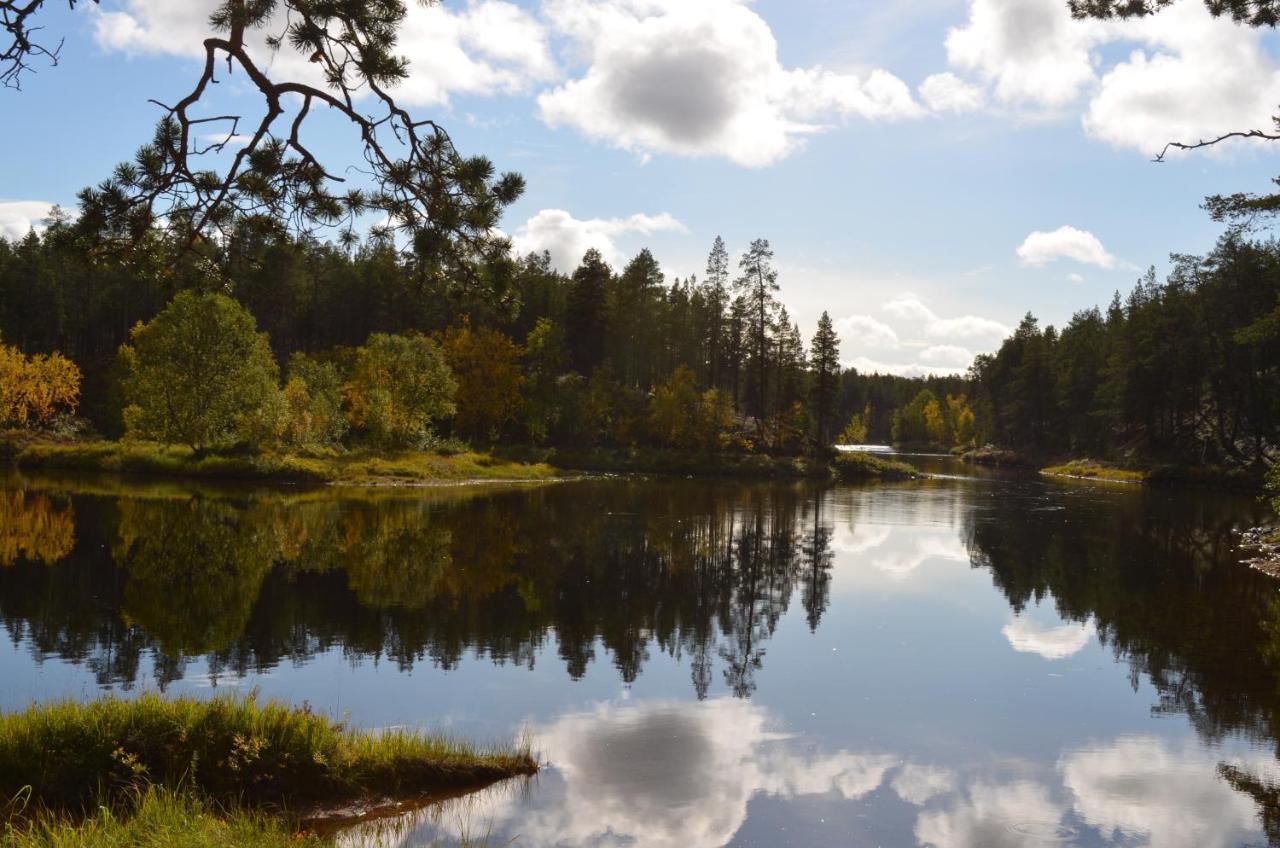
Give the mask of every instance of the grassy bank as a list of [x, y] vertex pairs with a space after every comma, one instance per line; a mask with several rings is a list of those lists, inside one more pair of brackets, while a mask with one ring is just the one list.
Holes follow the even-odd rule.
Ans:
[[0, 833], [0, 848], [322, 848], [326, 843], [316, 838], [298, 834], [282, 820], [246, 810], [222, 810], [192, 793], [149, 787], [116, 805], [99, 807], [91, 817], [75, 819], [64, 814], [42, 813], [30, 820], [11, 822]]
[[7, 443], [0, 451], [16, 467], [32, 470], [67, 470], [132, 475], [323, 484], [394, 485], [459, 482], [477, 480], [548, 480], [558, 475], [555, 469], [544, 463], [527, 463], [470, 451], [448, 454], [425, 452], [374, 453], [362, 451], [304, 454], [265, 452], [253, 454], [195, 454], [190, 448], [141, 442], [89, 441], [63, 442], [34, 440]]
[[1258, 493], [1264, 490], [1265, 481], [1262, 473], [1240, 468], [1229, 469], [1211, 465], [1202, 466], [1158, 465], [1147, 467], [1122, 467], [1109, 463], [1084, 459], [1078, 459], [1040, 469], [1043, 475], [1146, 485], [1168, 488], [1202, 488], [1249, 493]]
[[842, 482], [854, 482], [868, 480], [894, 480], [913, 479], [921, 476], [917, 469], [906, 463], [887, 459], [863, 452], [850, 452], [841, 454], [834, 459], [831, 467], [836, 478]]
[[527, 748], [515, 745], [482, 749], [440, 736], [404, 731], [373, 733], [355, 731], [311, 711], [249, 698], [171, 699], [147, 694], [135, 700], [108, 698], [92, 702], [55, 702], [0, 716], [0, 798], [28, 797], [31, 808], [79, 810], [113, 806], [118, 800], [149, 786], [189, 790], [215, 803], [298, 809], [438, 790], [476, 787], [509, 777], [536, 773], [537, 766]]
[[1147, 481], [1148, 471], [1121, 468], [1090, 460], [1074, 460], [1067, 463], [1047, 467], [1040, 470], [1042, 475], [1125, 483], [1143, 483]]

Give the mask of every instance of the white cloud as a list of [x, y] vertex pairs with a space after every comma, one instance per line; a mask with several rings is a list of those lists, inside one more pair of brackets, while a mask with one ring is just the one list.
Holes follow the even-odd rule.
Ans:
[[1080, 285], [1084, 283], [1086, 279], [1080, 274], [1075, 272], [1071, 272], [1066, 275], [1066, 279], [1074, 285]]
[[[557, 72], [544, 26], [515, 4], [498, 0], [474, 0], [458, 11], [439, 5], [407, 4], [408, 14], [400, 33], [398, 51], [410, 59], [409, 77], [394, 89], [405, 106], [445, 104], [452, 93], [491, 94], [527, 91], [534, 83], [552, 80]], [[123, 11], [98, 12], [95, 21], [95, 40], [105, 49], [130, 53], [156, 53], [194, 57], [203, 56], [202, 41], [210, 35], [207, 20], [218, 0], [125, 0]], [[287, 47], [273, 55], [263, 42], [262, 34], [282, 29], [278, 20], [257, 31], [249, 50], [256, 61], [294, 77], [319, 81], [318, 67]]]
[[1262, 32], [1234, 24], [1228, 17], [1213, 20], [1202, 3], [1181, 3], [1142, 23], [1139, 34], [1147, 49], [1138, 49], [1104, 74], [1082, 120], [1087, 133], [1114, 145], [1156, 153], [1169, 141], [1192, 142], [1234, 130], [1269, 129], [1280, 94], [1280, 71], [1264, 49]]
[[923, 324], [923, 333], [930, 338], [962, 340], [974, 339], [998, 341], [1010, 333], [1010, 328], [996, 320], [971, 315], [948, 318], [939, 317], [920, 297], [910, 293], [905, 293], [882, 305], [885, 311], [898, 318]]
[[1127, 265], [1106, 250], [1102, 243], [1093, 233], [1070, 226], [1062, 226], [1052, 231], [1033, 231], [1016, 250], [1017, 255], [1025, 266], [1042, 266], [1061, 259], [1068, 259], [1106, 269], [1112, 269]]
[[905, 83], [883, 69], [857, 75], [818, 67], [787, 70], [779, 60], [777, 43], [768, 24], [742, 0], [602, 0], [550, 0], [543, 9], [554, 27], [571, 38], [587, 64], [581, 75], [538, 97], [542, 119], [552, 126], [567, 126], [630, 151], [722, 156], [747, 167], [767, 166], [794, 151], [806, 135], [819, 131], [835, 119], [889, 120], [924, 115]]
[[517, 255], [545, 251], [550, 253], [553, 267], [567, 274], [575, 269], [588, 249], [593, 248], [601, 252], [605, 260], [616, 267], [622, 261], [622, 255], [615, 242], [616, 237], [632, 233], [647, 235], [660, 232], [687, 232], [685, 225], [666, 212], [654, 216], [638, 214], [623, 218], [578, 220], [565, 210], [545, 209], [540, 211], [518, 229], [512, 239], [513, 247]]
[[[968, 22], [949, 31], [945, 44], [950, 65], [992, 85], [997, 101], [1020, 108], [1061, 110], [1083, 101], [1082, 127], [1088, 135], [1114, 145], [1154, 155], [1169, 141], [1194, 141], [1241, 129], [1268, 129], [1280, 94], [1280, 70], [1267, 50], [1263, 31], [1237, 26], [1227, 16], [1214, 20], [1202, 2], [1179, 2], [1155, 16], [1137, 21], [1080, 21], [1071, 19], [1066, 3], [1056, 0], [970, 0]], [[928, 93], [922, 85], [922, 98], [934, 108]]]
[[1066, 3], [1059, 0], [972, 0], [966, 25], [949, 31], [946, 41], [947, 57], [953, 66], [976, 73], [994, 85], [997, 97], [1004, 102], [1059, 106], [1072, 102], [1095, 78], [1090, 51], [1100, 36], [1102, 25], [1072, 20]]
[[838, 320], [835, 324], [837, 332], [843, 344], [855, 345], [863, 348], [886, 349], [895, 349], [899, 347], [899, 338], [896, 332], [888, 325], [868, 315], [852, 315]]
[[951, 72], [945, 72], [931, 75], [924, 80], [919, 87], [920, 95], [930, 110], [937, 112], [965, 113], [979, 110], [985, 105], [985, 93], [981, 87], [964, 81]]
[[911, 378], [952, 375], [965, 370], [939, 366], [933, 366], [918, 362], [889, 362], [864, 356], [856, 356], [842, 362], [845, 368], [853, 368], [864, 374], [880, 374], [898, 376]]
[[951, 366], [956, 368], [967, 369], [974, 359], [974, 354], [966, 348], [953, 345], [935, 345], [922, 350], [917, 357], [923, 363], [934, 365]]
[[12, 240], [23, 239], [32, 229], [39, 231], [43, 229], [43, 220], [47, 218], [55, 205], [44, 201], [0, 200], [0, 237]]

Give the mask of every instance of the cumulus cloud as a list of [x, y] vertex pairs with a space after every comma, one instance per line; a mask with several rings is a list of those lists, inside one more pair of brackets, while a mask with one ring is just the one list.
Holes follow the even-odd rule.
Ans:
[[[458, 10], [441, 5], [407, 4], [408, 14], [401, 31], [398, 50], [410, 59], [409, 76], [393, 90], [405, 105], [433, 105], [446, 103], [454, 92], [479, 95], [527, 91], [533, 84], [552, 80], [557, 74], [545, 26], [515, 4], [501, 0], [474, 0]], [[150, 53], [196, 57], [203, 56], [202, 40], [209, 35], [207, 21], [218, 0], [125, 0], [122, 10], [97, 12], [95, 23], [95, 40], [105, 49], [130, 53]], [[321, 82], [318, 67], [287, 47], [274, 54], [263, 41], [262, 34], [282, 29], [278, 20], [258, 31], [249, 49], [256, 62], [296, 77]]]
[[985, 93], [981, 87], [967, 82], [950, 72], [945, 72], [931, 75], [924, 80], [919, 87], [921, 97], [930, 110], [937, 112], [963, 113], [977, 111], [985, 105]]
[[835, 322], [836, 329], [842, 343], [856, 345], [863, 348], [886, 349], [895, 349], [899, 347], [899, 338], [896, 332], [888, 325], [871, 316], [865, 315], [850, 315]]
[[1062, 226], [1052, 231], [1033, 231], [1016, 250], [1017, 255], [1025, 266], [1042, 266], [1061, 259], [1066, 259], [1107, 269], [1128, 266], [1105, 249], [1101, 241], [1093, 233], [1070, 226]]
[[1096, 78], [1089, 50], [1098, 42], [1102, 28], [1101, 24], [1073, 21], [1066, 4], [1057, 0], [971, 0], [967, 23], [949, 31], [946, 41], [947, 57], [953, 66], [975, 73], [993, 85], [998, 98], [1006, 102], [1058, 106], [1071, 102]]
[[1202, 3], [1182, 3], [1143, 23], [1139, 32], [1145, 48], [1134, 50], [1127, 59], [1111, 68], [1102, 78], [1084, 116], [1083, 125], [1087, 133], [1118, 146], [1156, 152], [1168, 141], [1193, 141], [1235, 130], [1271, 128], [1271, 117], [1280, 98], [1280, 71], [1264, 48], [1262, 32], [1236, 25], [1227, 18], [1212, 19]]
[[954, 345], [935, 345], [924, 349], [919, 354], [919, 360], [923, 363], [965, 369], [973, 362], [974, 356], [972, 352], [965, 348]]
[[749, 167], [768, 165], [793, 152], [806, 136], [839, 119], [893, 120], [924, 115], [907, 85], [884, 69], [856, 75], [818, 67], [787, 69], [779, 61], [777, 43], [768, 24], [742, 0], [706, 0], [694, 4], [681, 0], [550, 0], [543, 8], [553, 27], [571, 37], [586, 64], [580, 75], [539, 96], [540, 115], [550, 126], [567, 126], [627, 150], [693, 155], [717, 155]]
[[43, 201], [0, 200], [0, 237], [12, 240], [21, 239], [34, 229], [38, 231], [43, 229], [43, 221], [51, 214], [54, 204]]
[[618, 266], [623, 258], [615, 242], [616, 237], [634, 233], [644, 235], [662, 232], [686, 232], [686, 227], [669, 213], [654, 215], [637, 214], [624, 218], [578, 220], [567, 211], [556, 209], [544, 209], [533, 216], [520, 227], [512, 238], [513, 247], [517, 254], [546, 251], [550, 253], [553, 266], [564, 273], [573, 272], [588, 249], [596, 248], [611, 265]]
[[[1111, 144], [1151, 154], [1160, 151], [1168, 140], [1194, 141], [1234, 130], [1268, 127], [1280, 94], [1280, 69], [1268, 53], [1262, 32], [1237, 26], [1228, 18], [1214, 19], [1201, 2], [1176, 3], [1159, 15], [1138, 21], [1075, 21], [1060, 0], [970, 0], [968, 21], [948, 33], [946, 45], [949, 64], [991, 86], [998, 102], [1020, 108], [1061, 110], [1083, 100], [1082, 126], [1087, 134]], [[928, 93], [922, 85], [921, 96], [935, 110]], [[934, 84], [939, 91], [950, 90], [941, 83]]]
[[932, 338], [964, 340], [969, 339], [981, 339], [989, 341], [997, 341], [1011, 333], [1010, 328], [995, 320], [971, 315], [948, 318], [939, 317], [920, 297], [910, 293], [904, 293], [884, 304], [882, 309], [898, 318], [922, 324], [925, 335]]

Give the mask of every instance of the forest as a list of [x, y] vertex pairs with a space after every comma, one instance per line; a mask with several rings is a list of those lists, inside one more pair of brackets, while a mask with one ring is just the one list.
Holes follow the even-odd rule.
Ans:
[[[974, 444], [976, 429], [960, 377], [924, 380], [858, 373], [840, 366], [838, 334], [826, 313], [808, 343], [783, 303], [772, 249], [766, 240], [753, 241], [735, 264], [722, 240], [714, 241], [703, 278], [666, 279], [657, 259], [645, 249], [616, 271], [593, 249], [568, 276], [553, 269], [546, 253], [487, 264], [484, 297], [448, 294], [423, 279], [387, 238], [342, 245], [243, 231], [220, 251], [218, 280], [232, 281], [211, 291], [205, 267], [158, 252], [147, 262], [106, 262], [86, 249], [79, 225], [56, 215], [47, 230], [14, 242], [0, 241], [0, 335], [13, 369], [30, 368], [22, 384], [41, 389], [42, 403], [0, 399], [0, 417], [10, 426], [50, 426], [75, 408], [97, 431], [207, 449], [239, 444], [311, 448], [348, 443], [384, 448], [421, 448], [459, 440], [480, 446], [500, 444], [655, 448], [801, 455], [838, 441], [929, 444], [942, 448]], [[176, 342], [202, 338], [199, 350]]]
[[1078, 311], [1064, 327], [1043, 326], [1029, 313], [994, 354], [979, 356], [971, 369], [972, 393], [983, 440], [1042, 456], [1090, 456], [1110, 459], [1238, 466], [1269, 465], [1280, 439], [1280, 247], [1273, 241], [1251, 241], [1235, 231], [1224, 236], [1207, 256], [1174, 255], [1171, 273], [1162, 283], [1150, 270], [1124, 299], [1117, 293], [1105, 311], [1095, 308]]

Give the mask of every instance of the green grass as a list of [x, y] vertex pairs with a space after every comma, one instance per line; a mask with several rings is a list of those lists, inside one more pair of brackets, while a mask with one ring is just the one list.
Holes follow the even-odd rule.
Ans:
[[851, 482], [863, 480], [893, 480], [912, 479], [921, 476], [913, 466], [903, 462], [882, 458], [866, 452], [843, 452], [832, 461], [832, 468], [835, 475], [841, 482]]
[[136, 792], [136, 797], [114, 807], [99, 807], [91, 817], [78, 819], [63, 815], [43, 813], [31, 820], [11, 819], [0, 832], [0, 848], [320, 848], [326, 843], [314, 837], [296, 834], [283, 820], [244, 810], [220, 811], [190, 793], [151, 787]]
[[1045, 475], [1125, 483], [1145, 483], [1149, 473], [1141, 470], [1119, 468], [1092, 460], [1083, 459], [1073, 460], [1065, 464], [1043, 468], [1040, 473]]
[[33, 706], [24, 711], [0, 715], [0, 799], [28, 794], [36, 808], [83, 809], [95, 807], [143, 786], [186, 787], [218, 803], [299, 807], [329, 804], [370, 797], [395, 797], [411, 793], [481, 786], [503, 778], [534, 773], [538, 768], [525, 745], [479, 748], [446, 737], [399, 730], [380, 733], [359, 732], [313, 712], [255, 698], [172, 699], [148, 693], [134, 700], [107, 698], [86, 703], [65, 701]]
[[88, 471], [143, 476], [157, 476], [327, 484], [412, 484], [482, 480], [544, 480], [556, 477], [557, 471], [547, 464], [504, 460], [482, 453], [469, 451], [457, 453], [405, 452], [375, 453], [367, 451], [298, 453], [221, 454], [213, 453], [197, 456], [190, 448], [139, 442], [92, 441], [64, 442], [34, 440], [18, 445], [11, 443], [6, 452], [14, 464], [24, 469]]

